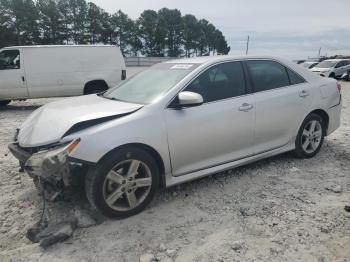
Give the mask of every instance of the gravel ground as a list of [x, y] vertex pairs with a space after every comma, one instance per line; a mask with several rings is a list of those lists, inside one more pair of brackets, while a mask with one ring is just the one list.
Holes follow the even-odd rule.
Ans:
[[157, 195], [150, 207], [140, 214], [124, 220], [112, 220], [100, 218], [97, 225], [89, 227], [89, 218], [86, 214], [87, 201], [81, 191], [60, 201], [47, 204], [45, 216], [49, 221], [58, 221], [71, 214], [77, 214], [85, 219], [69, 240], [44, 249], [26, 239], [26, 230], [40, 219], [43, 203], [28, 176], [18, 172], [18, 165], [7, 149], [7, 143], [11, 141], [14, 129], [36, 108], [55, 99], [40, 99], [12, 103], [6, 110], [0, 111], [0, 234], [0, 261], [182, 261], [350, 261], [350, 215], [344, 211], [344, 205], [350, 204], [350, 83], [343, 83], [343, 107], [341, 128], [325, 140], [323, 148], [317, 156], [309, 160], [296, 159], [289, 153], [268, 159], [223, 173], [164, 190]]

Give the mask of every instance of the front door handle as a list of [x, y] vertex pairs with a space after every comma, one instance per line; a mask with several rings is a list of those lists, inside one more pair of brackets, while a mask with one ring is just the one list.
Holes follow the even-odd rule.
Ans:
[[310, 95], [306, 90], [302, 90], [299, 94], [300, 97], [306, 97]]
[[21, 77], [23, 82], [25, 82], [25, 77], [23, 76]]
[[244, 103], [239, 107], [239, 111], [242, 111], [247, 112], [253, 108], [253, 105], [252, 104]]

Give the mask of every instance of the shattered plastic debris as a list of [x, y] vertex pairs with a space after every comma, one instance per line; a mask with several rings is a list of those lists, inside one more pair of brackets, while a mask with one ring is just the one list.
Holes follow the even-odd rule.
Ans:
[[39, 243], [40, 246], [44, 248], [48, 247], [58, 242], [62, 242], [72, 236], [74, 231], [77, 227], [77, 218], [73, 218], [68, 220], [47, 226], [48, 227], [42, 227], [39, 225], [34, 226], [27, 231], [27, 238], [34, 243]]

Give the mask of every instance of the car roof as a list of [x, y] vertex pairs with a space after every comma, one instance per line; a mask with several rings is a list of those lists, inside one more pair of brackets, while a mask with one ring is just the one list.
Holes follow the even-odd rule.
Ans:
[[328, 59], [323, 61], [331, 61], [335, 62], [344, 61], [349, 61], [350, 59]]
[[201, 64], [213, 62], [217, 62], [231, 60], [235, 60], [256, 59], [268, 59], [280, 61], [282, 59], [281, 58], [270, 56], [249, 56], [251, 55], [246, 56], [242, 56], [222, 55], [218, 55], [216, 56], [205, 56], [189, 58], [176, 59], [167, 61], [165, 63], [177, 64], [181, 63], [181, 64], [185, 63], [192, 64], [190, 63], [197, 64]]

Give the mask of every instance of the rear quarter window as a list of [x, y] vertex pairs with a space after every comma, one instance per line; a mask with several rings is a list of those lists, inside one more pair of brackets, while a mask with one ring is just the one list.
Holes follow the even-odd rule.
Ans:
[[287, 67], [287, 72], [290, 80], [290, 84], [292, 85], [299, 84], [306, 82], [305, 79], [304, 79], [299, 75], [292, 70], [288, 68]]

